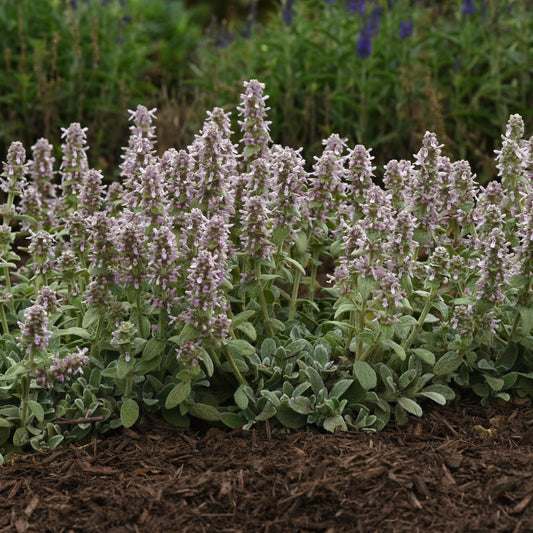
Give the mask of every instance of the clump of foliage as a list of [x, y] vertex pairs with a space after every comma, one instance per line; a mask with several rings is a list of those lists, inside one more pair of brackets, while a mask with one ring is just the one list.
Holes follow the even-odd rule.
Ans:
[[489, 0], [482, 2], [405, 2], [378, 0], [284, 0], [279, 6], [278, 15], [267, 24], [247, 24], [241, 34], [234, 31], [229, 39], [225, 32], [213, 35], [211, 45], [198, 49], [195, 60], [197, 91], [195, 98], [209, 108], [236, 100], [242, 79], [257, 77], [269, 84], [271, 97], [272, 135], [277, 142], [291, 146], [303, 146], [308, 159], [320, 153], [322, 139], [340, 130], [353, 142], [381, 149], [377, 164], [384, 165], [391, 158], [409, 158], [419, 145], [424, 130], [436, 131], [454, 158], [471, 160], [484, 184], [494, 173], [492, 155], [498, 135], [511, 113], [519, 113], [528, 121], [532, 104], [532, 79], [528, 69], [530, 50], [529, 36], [533, 30], [533, 10], [531, 4], [511, 1]]
[[[6, 195], [0, 228], [1, 286], [0, 300], [0, 444], [6, 450], [45, 449], [158, 416], [175, 425], [189, 425], [194, 418], [234, 429], [264, 422], [292, 429], [311, 424], [329, 431], [382, 429], [392, 417], [404, 424], [409, 414], [420, 416], [426, 399], [445, 405], [457, 388], [473, 390], [484, 402], [530, 397], [533, 392], [533, 346], [532, 267], [533, 233], [532, 142], [524, 139], [524, 123], [519, 115], [511, 116], [496, 159], [500, 179], [480, 188], [466, 160], [451, 162], [434, 134], [427, 131], [413, 161], [390, 160], [379, 185], [375, 185], [371, 151], [333, 134], [323, 142], [323, 151], [308, 172], [299, 150], [272, 144], [263, 83], [246, 81], [239, 108], [239, 142], [233, 145], [229, 113], [213, 108], [191, 145], [181, 150], [171, 148], [158, 157], [155, 148], [155, 110], [140, 106], [131, 113], [131, 134], [120, 165], [121, 182], [104, 185], [102, 172], [88, 166], [86, 129], [75, 122], [63, 131], [62, 159], [55, 162], [50, 144], [44, 137], [32, 146], [29, 160], [21, 142], [11, 144], [3, 168], [1, 187]], [[321, 263], [333, 265], [324, 279]]]

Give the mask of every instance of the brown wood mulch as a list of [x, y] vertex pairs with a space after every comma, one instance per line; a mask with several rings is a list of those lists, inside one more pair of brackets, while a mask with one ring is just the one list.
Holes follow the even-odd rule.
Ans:
[[412, 419], [407, 427], [392, 426], [377, 434], [354, 433], [330, 435], [309, 430], [286, 433], [264, 429], [201, 432], [155, 424], [100, 438], [85, 446], [72, 445], [47, 453], [13, 457], [0, 468], [0, 532], [272, 532], [367, 532], [371, 531], [416, 532], [533, 532], [533, 408], [525, 406], [483, 407], [473, 401], [463, 400], [446, 407], [427, 408], [423, 419]]

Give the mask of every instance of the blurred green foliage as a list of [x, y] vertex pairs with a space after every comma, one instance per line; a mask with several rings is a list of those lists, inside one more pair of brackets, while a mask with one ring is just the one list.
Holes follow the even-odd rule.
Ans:
[[139, 103], [156, 102], [169, 78], [178, 79], [182, 76], [189, 51], [195, 47], [200, 31], [198, 25], [191, 23], [192, 12], [187, 12], [182, 1], [92, 0], [63, 1], [59, 0], [3, 0], [0, 4], [0, 20], [3, 30], [0, 54], [0, 68], [3, 74], [0, 80], [0, 152], [5, 153], [10, 142], [20, 140], [29, 148], [40, 136], [59, 140], [61, 127], [66, 127], [73, 121], [89, 128], [88, 137], [92, 148], [88, 158], [105, 169], [117, 166], [117, 156], [129, 133], [125, 109], [134, 107]]
[[[269, 85], [273, 139], [285, 145], [303, 146], [307, 157], [321, 152], [321, 140], [334, 132], [374, 149], [377, 163], [382, 163], [392, 158], [408, 158], [416, 151], [426, 130], [435, 131], [454, 158], [466, 158], [476, 163], [480, 179], [484, 182], [495, 174], [491, 154], [510, 113], [521, 113], [529, 127], [532, 123], [532, 65], [533, 4], [505, 0], [478, 2], [474, 14], [464, 14], [464, 2], [361, 0], [344, 1], [302, 0], [293, 2], [292, 20], [287, 24], [286, 0], [269, 25], [256, 25], [250, 38], [234, 38], [223, 47], [216, 39], [198, 51], [196, 67], [197, 98], [202, 100], [201, 109], [235, 101], [243, 80], [255, 77]], [[371, 54], [363, 59], [357, 51], [362, 32], [371, 32]], [[400, 37], [400, 24], [412, 23], [413, 35]]]

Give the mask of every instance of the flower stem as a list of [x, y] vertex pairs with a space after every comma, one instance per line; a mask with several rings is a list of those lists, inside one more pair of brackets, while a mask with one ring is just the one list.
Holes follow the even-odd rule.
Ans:
[[438, 292], [438, 287], [432, 287], [420, 316], [417, 323], [413, 328], [410, 335], [403, 344], [404, 351], [407, 351], [415, 339], [423, 325], [427, 316], [428, 315], [434, 300]]
[[258, 285], [257, 284], [258, 291], [258, 295], [262, 311], [264, 322], [265, 320], [265, 328], [268, 336], [272, 338], [274, 335], [271, 327], [269, 322], [270, 318], [261, 280], [261, 264], [256, 260], [255, 266], [255, 270], [256, 278]]
[[140, 291], [137, 291], [136, 296], [136, 306], [137, 314], [138, 328], [139, 334], [142, 339], [146, 339], [146, 338], [143, 326], [142, 315], [141, 308], [142, 308]]
[[26, 425], [28, 406], [28, 401], [30, 389], [30, 384], [31, 380], [30, 373], [33, 369], [34, 363], [34, 350], [30, 348], [28, 355], [28, 359], [27, 363], [28, 371], [22, 376], [21, 383], [21, 426], [23, 429]]
[[216, 367], [217, 366], [219, 368], [221, 367], [221, 363], [219, 358], [214, 349], [209, 347], [208, 352], [210, 356], [213, 360]]
[[104, 318], [103, 314], [100, 314], [100, 316], [98, 320], [97, 329], [95, 335], [95, 336], [92, 342], [90, 355], [93, 356], [97, 353], [99, 344], [100, 342], [100, 338], [104, 323]]
[[[361, 355], [359, 359], [359, 360], [364, 361], [365, 361], [372, 351], [373, 351], [377, 344], [382, 334], [381, 329], [376, 336], [373, 343], [369, 345], [366, 349]], [[376, 361], [372, 361], [373, 364]]]
[[[7, 292], [8, 294], [12, 294], [12, 289], [9, 271], [9, 267], [5, 266], [3, 269], [5, 281]], [[10, 306], [11, 312], [15, 313], [13, 298], [10, 298], [9, 304]]]
[[301, 274], [299, 270], [296, 270], [294, 277], [291, 297], [289, 309], [289, 320], [295, 319], [294, 318], [296, 310]]
[[318, 248], [314, 248], [313, 253], [311, 269], [311, 275], [309, 289], [309, 299], [312, 303], [314, 301], [316, 282], [318, 269], [319, 257], [319, 252], [320, 252]]
[[225, 356], [227, 360], [232, 368], [233, 372], [239, 383], [243, 385], [247, 385], [248, 383], [247, 382], [240, 372], [232, 356], [229, 351], [225, 345], [222, 345], [222, 349]]
[[517, 310], [512, 326], [511, 331], [508, 335], [509, 338], [512, 342], [512, 339], [520, 322], [520, 318], [521, 316], [519, 312]]
[[5, 311], [4, 304], [0, 304], [0, 315], [3, 329], [5, 334], [9, 334], [9, 328]]

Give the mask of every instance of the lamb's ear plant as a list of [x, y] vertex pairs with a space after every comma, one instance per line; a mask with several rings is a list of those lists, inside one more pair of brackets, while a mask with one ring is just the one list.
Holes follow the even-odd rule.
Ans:
[[385, 168], [382, 187], [377, 185], [371, 150], [332, 134], [324, 141], [322, 153], [307, 170], [299, 150], [272, 144], [263, 84], [253, 79], [245, 83], [239, 112], [241, 142], [234, 144], [229, 114], [218, 108], [208, 113], [202, 129], [188, 148], [156, 154], [155, 111], [142, 106], [131, 112], [131, 136], [120, 167], [122, 182], [106, 186], [101, 172], [88, 167], [85, 129], [75, 122], [63, 131], [63, 154], [57, 170], [46, 139], [34, 144], [29, 162], [20, 143], [13, 144], [4, 163], [1, 185], [5, 193], [1, 247], [0, 432], [2, 453], [47, 449], [160, 416], [173, 425], [187, 426], [199, 419], [220, 427], [247, 429], [262, 423], [293, 429], [314, 425], [326, 431], [380, 430], [392, 419], [401, 424], [421, 414], [428, 399], [441, 406], [455, 397], [455, 391], [469, 389], [486, 402], [530, 399], [533, 393], [533, 312], [531, 292], [533, 197], [530, 174], [532, 148], [519, 115], [511, 116], [496, 160], [501, 180], [480, 188], [466, 161], [451, 162], [434, 133], [427, 132], [413, 162], [392, 160]]

